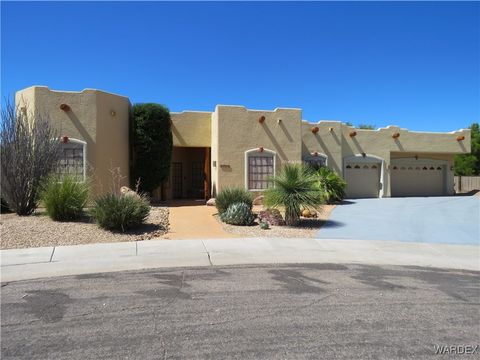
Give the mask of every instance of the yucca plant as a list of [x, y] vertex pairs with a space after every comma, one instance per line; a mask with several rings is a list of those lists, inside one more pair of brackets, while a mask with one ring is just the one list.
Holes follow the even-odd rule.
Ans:
[[314, 174], [317, 180], [317, 185], [322, 194], [323, 197], [328, 204], [340, 201], [345, 197], [346, 183], [338, 174], [326, 167], [323, 167], [318, 170]]
[[54, 175], [46, 179], [41, 188], [40, 198], [44, 205], [47, 213], [54, 221], [66, 221], [77, 220], [81, 217], [89, 196], [89, 184], [85, 182], [77, 182], [75, 178], [67, 175], [62, 177]]
[[272, 179], [274, 187], [267, 189], [264, 194], [264, 203], [268, 206], [276, 208], [283, 207], [285, 211], [285, 221], [286, 225], [293, 225], [297, 224], [300, 218], [300, 213], [302, 208], [316, 208], [322, 204], [323, 200], [313, 172], [308, 166], [301, 164], [285, 164], [282, 168], [278, 175]]

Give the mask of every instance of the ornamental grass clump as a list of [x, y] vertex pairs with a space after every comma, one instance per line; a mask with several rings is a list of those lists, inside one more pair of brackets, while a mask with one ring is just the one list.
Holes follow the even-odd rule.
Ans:
[[136, 194], [124, 194], [108, 193], [95, 199], [92, 211], [92, 215], [100, 227], [109, 230], [124, 232], [130, 229], [133, 229], [142, 225], [149, 215], [150, 209], [150, 205], [146, 196]]
[[47, 178], [41, 187], [40, 198], [44, 205], [47, 213], [50, 218], [55, 221], [73, 221], [78, 220], [82, 217], [84, 208], [88, 202], [90, 188], [88, 182], [77, 182], [75, 178], [71, 176], [58, 176], [54, 175]]
[[267, 189], [264, 194], [264, 202], [267, 206], [275, 208], [283, 208], [285, 211], [285, 222], [287, 226], [296, 225], [300, 219], [301, 208], [316, 208], [321, 205], [324, 201], [317, 185], [315, 177], [310, 167], [302, 164], [285, 164], [276, 177], [272, 178], [274, 187]]
[[243, 203], [247, 205], [250, 211], [253, 205], [253, 198], [251, 193], [244, 189], [236, 187], [232, 187], [230, 188], [225, 188], [220, 191], [217, 196], [215, 200], [215, 204], [218, 211], [220, 215], [227, 211], [230, 205], [237, 203]]
[[230, 205], [226, 211], [220, 215], [221, 220], [227, 224], [236, 225], [246, 226], [251, 225], [254, 221], [255, 217], [251, 210], [250, 205], [243, 203], [235, 203]]

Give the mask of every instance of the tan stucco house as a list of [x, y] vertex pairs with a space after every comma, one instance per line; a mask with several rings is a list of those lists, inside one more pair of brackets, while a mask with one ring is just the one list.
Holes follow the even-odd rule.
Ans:
[[[267, 178], [276, 173], [286, 162], [308, 162], [328, 166], [347, 180], [347, 196], [351, 198], [410, 196], [433, 196], [452, 195], [454, 191], [453, 163], [455, 154], [470, 153], [470, 131], [466, 129], [445, 133], [415, 132], [395, 126], [371, 130], [360, 130], [339, 121], [324, 120], [312, 123], [302, 119], [302, 109], [278, 108], [272, 111], [247, 109], [241, 106], [217, 105], [213, 112], [187, 111], [171, 114], [174, 144], [171, 173], [166, 189], [168, 198], [203, 198], [213, 196], [224, 187], [240, 186], [257, 193], [267, 188]], [[128, 98], [98, 90], [86, 89], [80, 92], [53, 91], [44, 86], [33, 86], [16, 93], [16, 103], [19, 108], [25, 107], [49, 116], [61, 133], [67, 137], [62, 164], [67, 171], [76, 173], [80, 179], [91, 177], [97, 193], [108, 191], [112, 183], [111, 169], [118, 168], [124, 177], [119, 183], [129, 185], [129, 116], [131, 104]]]

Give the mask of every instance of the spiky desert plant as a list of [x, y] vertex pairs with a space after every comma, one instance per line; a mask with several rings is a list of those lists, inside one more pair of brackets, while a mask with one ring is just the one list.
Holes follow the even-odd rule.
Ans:
[[273, 187], [266, 190], [264, 194], [264, 203], [268, 206], [276, 208], [283, 207], [285, 211], [285, 219], [286, 225], [293, 225], [297, 224], [300, 218], [300, 213], [302, 208], [316, 208], [322, 204], [323, 200], [315, 179], [313, 172], [308, 166], [301, 164], [285, 164], [277, 175], [271, 179], [274, 185]]

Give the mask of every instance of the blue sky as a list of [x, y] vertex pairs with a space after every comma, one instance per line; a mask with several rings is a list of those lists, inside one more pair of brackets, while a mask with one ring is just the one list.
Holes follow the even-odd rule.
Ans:
[[128, 96], [132, 102], [159, 102], [167, 105], [171, 111], [192, 110], [213, 110], [216, 104], [234, 104], [256, 109], [272, 109], [276, 107], [298, 107], [303, 109], [303, 118], [312, 122], [327, 119], [374, 124], [378, 126], [393, 124], [414, 130], [449, 131], [480, 121], [480, 3], [421, 2], [395, 3], [388, 2], [230, 3], [222, 2], [200, 3], [121, 2], [45, 3], [2, 2], [1, 27], [1, 96], [12, 96], [16, 90], [33, 85], [45, 85], [58, 90], [78, 90], [96, 88]]

